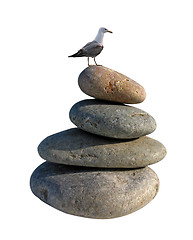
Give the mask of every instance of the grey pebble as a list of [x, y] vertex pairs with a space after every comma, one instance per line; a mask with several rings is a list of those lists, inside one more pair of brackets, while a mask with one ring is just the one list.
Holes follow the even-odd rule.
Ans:
[[112, 138], [127, 139], [137, 138], [143, 136], [147, 135], [153, 132], [156, 128], [156, 123], [153, 117], [144, 111], [137, 108], [121, 104], [115, 103], [106, 102], [98, 100], [84, 100], [77, 103], [71, 108], [69, 116], [71, 120], [77, 127], [81, 129], [89, 132], [95, 134]]
[[159, 180], [156, 174], [149, 167], [134, 170], [114, 169], [101, 169], [69, 166], [45, 162], [36, 169], [31, 176], [30, 183], [31, 189], [34, 194], [43, 201], [53, 207], [66, 213], [89, 218], [98, 218], [105, 219], [123, 216], [131, 213], [141, 208], [150, 202], [154, 198], [158, 191], [159, 185]]
[[84, 166], [93, 167], [121, 168], [134, 168], [143, 167], [157, 162], [164, 158], [166, 154], [166, 150], [164, 146], [159, 142], [151, 138], [147, 137], [141, 137], [137, 139], [128, 140], [116, 139], [109, 138], [95, 135], [84, 131], [77, 128], [73, 128], [68, 130], [57, 133], [46, 138], [42, 141], [38, 147], [38, 152], [42, 158], [51, 162], [59, 163], [63, 164]]

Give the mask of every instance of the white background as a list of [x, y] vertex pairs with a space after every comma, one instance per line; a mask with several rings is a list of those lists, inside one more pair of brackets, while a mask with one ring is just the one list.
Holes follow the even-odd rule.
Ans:
[[[79, 1], [19, 0], [15, 1], [3, 0], [0, 3], [0, 74], [1, 86], [0, 91], [1, 111], [1, 171], [0, 175], [1, 193], [1, 239], [47, 239], [146, 239], [193, 239], [192, 228], [193, 201], [192, 188], [192, 128], [193, 116], [192, 112], [193, 46], [193, 12], [192, 1], [164, 0], [107, 1], [103, 0], [93, 1], [83, 0]], [[68, 115], [71, 106], [78, 101], [88, 98], [79, 88], [77, 82], [78, 75], [87, 65], [87, 58], [68, 58], [67, 56], [74, 53], [89, 41], [93, 40], [100, 26], [113, 30], [113, 34], [105, 34], [103, 51], [97, 58], [98, 63], [118, 71], [137, 81], [146, 89], [147, 97], [143, 103], [135, 105], [151, 114], [157, 120], [157, 130], [150, 136], [164, 143], [168, 151], [167, 158], [151, 167], [158, 174], [160, 181], [160, 190], [155, 199], [142, 209], [125, 217], [108, 220], [99, 220], [82, 218], [63, 213], [43, 203], [30, 192], [29, 181], [31, 174], [37, 166], [43, 162], [37, 152], [37, 146], [47, 136], [74, 126], [70, 121]]]

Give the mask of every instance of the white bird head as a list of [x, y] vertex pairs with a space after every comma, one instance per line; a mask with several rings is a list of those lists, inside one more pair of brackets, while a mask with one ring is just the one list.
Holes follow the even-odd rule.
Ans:
[[100, 32], [105, 33], [107, 32], [112, 33], [112, 31], [110, 31], [107, 29], [103, 27], [102, 26], [99, 30]]
[[104, 33], [108, 32], [111, 33], [113, 33], [107, 29], [103, 27], [101, 27], [98, 32], [97, 37], [96, 35], [95, 42], [96, 40], [99, 44], [103, 45], [103, 41]]

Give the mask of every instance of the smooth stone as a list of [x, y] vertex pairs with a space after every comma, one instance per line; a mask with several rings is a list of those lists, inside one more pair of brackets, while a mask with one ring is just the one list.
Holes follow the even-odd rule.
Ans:
[[81, 90], [86, 94], [93, 97], [98, 99], [112, 101], [117, 102], [134, 104], [143, 102], [146, 97], [146, 93], [144, 88], [139, 84], [133, 80], [126, 76], [122, 74], [111, 69], [107, 68], [103, 66], [89, 66], [79, 74], [78, 83]]
[[129, 140], [122, 140], [103, 137], [88, 133], [77, 128], [73, 128], [68, 130], [57, 133], [46, 138], [42, 141], [38, 147], [38, 152], [42, 158], [48, 161], [62, 164], [84, 166], [91, 167], [114, 168], [137, 168], [146, 166], [157, 162], [164, 158], [166, 154], [166, 150], [164, 146], [159, 142], [151, 138], [147, 137], [142, 137], [137, 139]]
[[114, 138], [125, 139], [129, 139], [136, 138], [147, 135], [153, 132], [156, 128], [156, 123], [153, 117], [144, 111], [137, 108], [121, 104], [112, 103], [92, 99], [94, 100], [84, 100], [77, 103], [71, 108], [69, 116], [72, 122], [79, 128], [88, 132], [99, 135]]
[[158, 191], [159, 185], [159, 180], [155, 172], [148, 167], [134, 170], [114, 169], [97, 169], [93, 168], [77, 167], [45, 162], [36, 169], [33, 173], [30, 180], [31, 191], [39, 198], [46, 203], [55, 208], [69, 214], [90, 218], [108, 219], [123, 216], [129, 214], [141, 208], [150, 202], [154, 198]]

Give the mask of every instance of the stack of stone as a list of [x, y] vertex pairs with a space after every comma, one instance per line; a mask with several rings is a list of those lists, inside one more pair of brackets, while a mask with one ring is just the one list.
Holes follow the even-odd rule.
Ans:
[[146, 166], [157, 162], [164, 158], [166, 154], [166, 148], [159, 142], [146, 136], [154, 131], [156, 127], [156, 123], [152, 116], [144, 111], [126, 104], [135, 104], [144, 101], [146, 96], [144, 88], [134, 81], [124, 75], [102, 66], [90, 66], [81, 73], [78, 80], [79, 85], [82, 91], [88, 95], [97, 99], [84, 100], [77, 103], [70, 109], [70, 120], [78, 127], [57, 133], [48, 137], [41, 142], [38, 148], [39, 155], [47, 161], [38, 167], [31, 176], [31, 187], [32, 191], [36, 196], [49, 205], [66, 213], [84, 217], [95, 218], [113, 218], [123, 216], [133, 212], [141, 208], [151, 201], [158, 192], [159, 184], [159, 180], [155, 172]]

